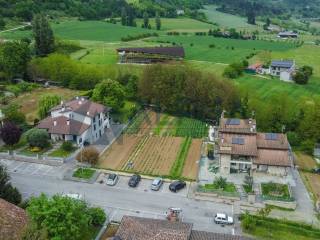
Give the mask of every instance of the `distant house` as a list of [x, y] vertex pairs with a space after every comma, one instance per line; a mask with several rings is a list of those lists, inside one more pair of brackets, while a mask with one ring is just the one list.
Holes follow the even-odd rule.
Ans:
[[167, 220], [152, 219], [146, 218], [128, 216], [124, 216], [119, 227], [115, 237], [112, 239], [127, 240], [192, 240], [249, 240], [249, 238], [236, 235], [223, 234], [210, 232], [198, 231], [192, 230], [193, 225], [189, 223], [177, 222], [171, 222]]
[[270, 175], [285, 176], [289, 174], [292, 164], [292, 156], [286, 135], [281, 133], [258, 133], [256, 130], [256, 121], [253, 119], [232, 119], [221, 117], [218, 132], [217, 151], [218, 151], [220, 166], [220, 173], [226, 175], [243, 172], [252, 174], [262, 172]]
[[117, 49], [117, 50], [119, 57], [119, 63], [126, 63], [143, 64], [162, 63], [160, 62], [178, 61], [182, 60], [185, 56], [184, 48], [180, 46], [171, 46], [169, 47], [156, 47], [134, 48], [121, 48]]
[[292, 77], [294, 73], [295, 69], [295, 62], [292, 60], [275, 60], [271, 62], [270, 69], [270, 73], [272, 76], [276, 76], [280, 78], [280, 80], [289, 82], [292, 81]]
[[279, 38], [287, 39], [288, 38], [298, 38], [298, 34], [291, 31], [285, 31], [283, 32], [279, 32], [278, 35]]
[[245, 72], [248, 73], [254, 74], [258, 72], [260, 68], [261, 69], [262, 68], [262, 64], [260, 63], [256, 63], [254, 64], [253, 64], [249, 66], [245, 69]]
[[23, 209], [0, 198], [0, 239], [17, 240], [21, 239], [21, 235], [28, 222], [28, 218], [26, 213]]
[[50, 110], [50, 116], [39, 122], [37, 128], [47, 130], [52, 140], [57, 141], [61, 140], [66, 141], [72, 141], [79, 145], [86, 143], [92, 143], [98, 140], [104, 133], [105, 129], [110, 127], [109, 120], [109, 109], [103, 105], [93, 102], [85, 98], [76, 97], [76, 98], [68, 102], [63, 102]]
[[186, 12], [182, 9], [177, 9], [176, 12], [178, 16], [186, 14], [184, 13]]

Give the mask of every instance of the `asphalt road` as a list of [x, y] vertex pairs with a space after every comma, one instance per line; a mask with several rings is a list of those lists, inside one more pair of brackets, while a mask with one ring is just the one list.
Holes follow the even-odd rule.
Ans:
[[[61, 174], [64, 169], [54, 167], [50, 167], [50, 171], [42, 165], [36, 164], [29, 165], [28, 163], [9, 162], [10, 166], [8, 169], [10, 173], [12, 184], [20, 190], [24, 197], [29, 197], [34, 195], [38, 195], [43, 192], [49, 195], [53, 195], [59, 193], [78, 193], [82, 195], [88, 203], [94, 206], [99, 206], [105, 209], [110, 219], [116, 221], [120, 221], [123, 215], [130, 215], [154, 218], [165, 218], [165, 213], [169, 207], [180, 207], [183, 211], [183, 221], [193, 223], [194, 229], [198, 230], [218, 232], [222, 233], [239, 234], [240, 230], [239, 224], [236, 218], [235, 226], [221, 226], [213, 223], [213, 216], [218, 212], [224, 212], [231, 215], [233, 214], [233, 206], [229, 205], [191, 199], [187, 197], [187, 191], [176, 194], [169, 192], [165, 184], [160, 192], [154, 192], [149, 189], [150, 180], [142, 180], [138, 189], [131, 189], [126, 184], [127, 180], [121, 177], [119, 183], [114, 187], [107, 186], [99, 183], [89, 184], [71, 181], [66, 181], [53, 173]], [[40, 169], [45, 168], [47, 174]]]

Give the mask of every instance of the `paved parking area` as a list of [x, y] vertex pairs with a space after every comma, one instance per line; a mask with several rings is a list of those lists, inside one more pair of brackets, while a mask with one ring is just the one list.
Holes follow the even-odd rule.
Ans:
[[9, 160], [0, 159], [0, 164], [4, 165], [7, 169], [9, 173], [15, 173], [27, 175], [43, 176], [59, 178], [62, 179], [64, 172], [64, 166], [51, 166], [40, 164], [24, 162], [19, 161]]
[[[119, 180], [115, 186], [110, 186], [106, 185], [105, 181], [102, 184], [104, 184], [107, 188], [120, 189], [124, 189], [131, 190], [137, 192], [148, 192], [156, 194], [174, 194], [180, 196], [187, 197], [190, 186], [188, 182], [186, 187], [176, 193], [172, 193], [169, 189], [169, 187], [170, 183], [166, 182], [162, 185], [159, 191], [154, 191], [150, 189], [153, 180], [149, 179], [142, 179], [139, 184], [136, 188], [129, 187], [128, 184], [130, 177], [126, 176], [119, 176]], [[107, 176], [109, 174], [106, 174], [102, 173], [98, 178], [96, 183], [94, 184], [100, 184], [100, 180], [105, 180]]]

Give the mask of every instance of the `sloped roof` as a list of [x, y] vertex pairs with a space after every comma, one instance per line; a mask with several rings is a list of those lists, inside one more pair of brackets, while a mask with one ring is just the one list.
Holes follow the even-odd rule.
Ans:
[[93, 102], [85, 98], [77, 98], [79, 99], [74, 99], [65, 103], [63, 102], [57, 106], [51, 109], [51, 111], [61, 109], [61, 111], [65, 111], [67, 110], [72, 111], [76, 113], [78, 113], [82, 115], [86, 115], [92, 117], [96, 116], [99, 113], [105, 112], [111, 109], [109, 108], [108, 108], [101, 104]]
[[[81, 122], [62, 116], [54, 118], [50, 117], [44, 118], [46, 119], [41, 120], [37, 126], [37, 128], [42, 129], [46, 129], [51, 134], [57, 134], [76, 135], [80, 135], [87, 130], [90, 126]], [[69, 124], [66, 123], [69, 121]]]
[[225, 118], [221, 118], [220, 121], [219, 132], [230, 133], [235, 133], [252, 134], [256, 133], [256, 121], [253, 119], [235, 119]]
[[[221, 148], [218, 150], [220, 154], [221, 153], [231, 154], [238, 155], [251, 156], [255, 156], [257, 155], [257, 151], [256, 136], [254, 135], [243, 134], [239, 134], [221, 133], [220, 138], [219, 146], [227, 146], [231, 147], [231, 151], [225, 150], [221, 150]], [[243, 140], [240, 145], [236, 143], [235, 139], [241, 139]]]
[[188, 240], [191, 233], [192, 224], [177, 222], [170, 222], [166, 220], [150, 219], [146, 218], [127, 216], [123, 216], [122, 220], [118, 230], [115, 236], [119, 236], [123, 240]]
[[254, 164], [264, 165], [273, 166], [278, 166], [289, 167], [292, 165], [290, 159], [288, 150], [282, 150], [262, 149], [258, 149], [258, 154], [257, 158], [254, 159]]
[[192, 230], [189, 240], [250, 240], [251, 238], [244, 237], [236, 235], [225, 234], [208, 232]]
[[154, 47], [136, 48], [120, 48], [116, 50], [119, 52], [130, 52], [148, 54], [156, 54], [169, 56], [174, 57], [184, 58], [185, 56], [184, 48], [179, 46], [175, 46], [173, 47]]
[[0, 198], [0, 239], [13, 240], [20, 239], [20, 236], [23, 230], [27, 223], [28, 218], [26, 212], [22, 209]]
[[288, 150], [289, 148], [289, 143], [285, 134], [279, 133], [275, 134], [276, 138], [274, 139], [268, 139], [268, 133], [257, 133], [257, 145], [259, 149], [277, 149]]
[[273, 60], [271, 63], [271, 67], [277, 67], [286, 68], [290, 68], [294, 65], [294, 61], [292, 60]]

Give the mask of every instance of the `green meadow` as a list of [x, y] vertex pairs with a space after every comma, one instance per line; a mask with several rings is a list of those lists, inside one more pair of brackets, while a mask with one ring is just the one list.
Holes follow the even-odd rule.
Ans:
[[276, 51], [283, 52], [294, 48], [294, 44], [290, 43], [280, 42], [275, 42], [255, 40], [241, 40], [233, 39], [217, 38], [210, 36], [199, 36], [191, 35], [185, 36], [179, 35], [181, 36], [162, 36], [152, 39], [151, 41], [157, 42], [160, 44], [176, 44], [181, 45], [185, 48], [186, 56], [186, 60], [191, 60], [206, 61], [220, 63], [230, 63], [242, 60], [251, 54], [253, 54], [263, 50], [272, 51]]
[[[128, 35], [136, 35], [144, 33], [152, 33], [157, 31], [155, 30], [144, 29], [140, 27], [131, 27], [123, 26], [119, 24], [113, 24], [102, 21], [84, 21], [72, 20], [70, 21], [65, 21], [58, 23], [52, 23], [52, 27], [55, 35], [59, 38], [70, 40], [77, 40], [100, 41], [104, 41], [108, 42], [121, 41], [121, 37], [125, 37]], [[2, 33], [1, 32], [0, 37], [12, 39], [19, 39], [23, 37], [31, 37], [31, 31], [16, 30], [18, 31]]]
[[262, 30], [261, 23], [259, 23], [259, 21], [257, 25], [251, 25], [247, 23], [247, 19], [243, 17], [238, 16], [225, 13], [216, 10], [217, 7], [214, 5], [206, 5], [203, 10], [200, 10], [207, 16], [208, 20], [219, 25], [220, 27], [235, 28], [239, 30], [243, 29], [244, 30]]
[[[161, 30], [166, 31], [171, 31], [188, 32], [203, 31], [207, 32], [210, 28], [214, 28], [212, 24], [205, 23], [194, 19], [188, 18], [161, 18]], [[155, 19], [150, 17], [149, 22], [150, 24], [152, 29], [155, 29]], [[143, 22], [143, 19], [137, 19], [137, 26], [140, 28]]]

